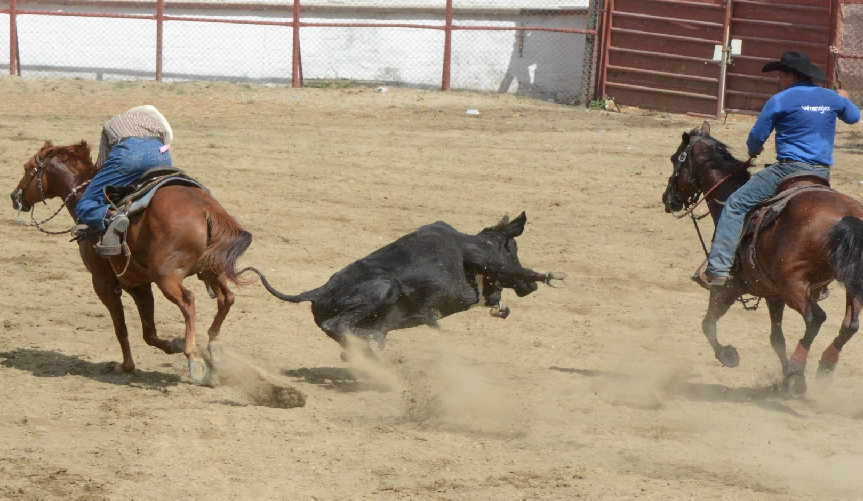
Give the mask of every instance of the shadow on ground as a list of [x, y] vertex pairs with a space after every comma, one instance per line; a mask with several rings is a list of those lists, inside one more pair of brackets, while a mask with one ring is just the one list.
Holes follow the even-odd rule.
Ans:
[[0, 353], [0, 366], [7, 367], [29, 372], [38, 377], [63, 377], [69, 375], [82, 376], [99, 382], [120, 385], [128, 385], [157, 390], [176, 385], [180, 383], [181, 379], [178, 375], [160, 372], [136, 370], [131, 374], [114, 373], [115, 362], [105, 362], [95, 363], [73, 356], [54, 351], [31, 349], [17, 349]]
[[307, 383], [342, 392], [358, 392], [367, 391], [388, 392], [392, 390], [389, 386], [371, 381], [365, 381], [358, 379], [355, 373], [349, 369], [336, 367], [318, 367], [312, 368], [286, 369], [282, 371], [283, 375], [300, 379]]
[[[804, 417], [793, 409], [781, 402], [793, 399], [778, 385], [734, 388], [719, 384], [694, 383], [678, 380], [671, 380], [660, 389], [668, 395], [693, 401], [712, 402], [726, 402], [748, 404], [769, 410], [783, 413], [798, 417]], [[550, 370], [578, 375], [586, 377], [599, 378], [624, 382], [628, 381], [637, 382], [638, 376], [598, 370], [555, 367], [550, 367]]]

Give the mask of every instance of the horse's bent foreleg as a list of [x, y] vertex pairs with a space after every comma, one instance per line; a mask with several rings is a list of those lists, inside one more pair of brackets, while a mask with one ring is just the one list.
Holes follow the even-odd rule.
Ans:
[[736, 349], [731, 345], [724, 346], [719, 343], [717, 337], [717, 322], [728, 310], [736, 298], [741, 294], [741, 290], [735, 287], [715, 287], [710, 290], [710, 297], [708, 310], [702, 322], [702, 328], [703, 332], [714, 351], [716, 357], [725, 367], [736, 367], [739, 363], [739, 356]]
[[846, 312], [840, 330], [839, 334], [823, 353], [819, 363], [818, 375], [825, 375], [830, 373], [834, 370], [839, 358], [839, 355], [844, 346], [858, 330], [859, 326], [859, 316], [863, 302], [860, 298], [854, 297], [852, 293], [846, 291]]
[[206, 369], [197, 350], [195, 320], [196, 322], [196, 313], [194, 297], [193, 293], [182, 285], [182, 276], [170, 275], [157, 280], [157, 284], [167, 299], [177, 305], [183, 315], [185, 323], [184, 352], [188, 361], [191, 379], [198, 384], [206, 382]]
[[782, 327], [782, 322], [785, 305], [784, 301], [780, 298], [775, 297], [766, 299], [769, 310], [771, 322], [771, 328], [770, 339], [771, 345], [780, 361], [784, 375], [787, 372], [788, 362], [786, 343]]
[[183, 351], [183, 343], [181, 338], [176, 338], [170, 341], [164, 340], [158, 337], [154, 319], [154, 299], [152, 289], [150, 284], [145, 284], [129, 290], [129, 294], [133, 297], [137, 307], [141, 321], [144, 341], [149, 345], [157, 348], [168, 354], [178, 353]]
[[131, 372], [135, 369], [135, 365], [132, 356], [128, 338], [128, 333], [126, 324], [121, 296], [121, 292], [115, 280], [105, 280], [93, 275], [92, 278], [93, 287], [97, 295], [108, 310], [110, 314], [116, 336], [121, 348], [123, 361], [120, 367], [123, 372]]

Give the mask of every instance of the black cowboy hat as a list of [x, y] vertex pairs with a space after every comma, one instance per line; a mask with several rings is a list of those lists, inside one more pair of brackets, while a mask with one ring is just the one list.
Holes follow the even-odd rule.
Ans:
[[799, 74], [817, 81], [826, 81], [826, 75], [824, 71], [812, 63], [808, 55], [804, 53], [793, 51], [789, 51], [784, 53], [779, 61], [773, 61], [768, 63], [763, 67], [762, 72], [781, 71]]

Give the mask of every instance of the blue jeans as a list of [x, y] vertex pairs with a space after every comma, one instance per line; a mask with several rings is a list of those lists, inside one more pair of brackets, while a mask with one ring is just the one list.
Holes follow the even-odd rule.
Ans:
[[112, 148], [102, 167], [92, 179], [76, 206], [78, 221], [100, 232], [104, 232], [106, 228], [106, 223], [105, 219], [109, 204], [104, 195], [103, 190], [106, 186], [126, 186], [135, 182], [147, 171], [155, 167], [172, 165], [170, 153], [159, 151], [163, 144], [158, 138], [147, 138], [131, 137], [123, 140]]
[[814, 175], [830, 181], [830, 168], [797, 162], [783, 162], [771, 165], [756, 174], [745, 184], [734, 192], [727, 200], [717, 224], [709, 257], [707, 270], [713, 275], [725, 277], [729, 275], [735, 258], [746, 216], [751, 210], [774, 195], [781, 182], [790, 177], [805, 175]]

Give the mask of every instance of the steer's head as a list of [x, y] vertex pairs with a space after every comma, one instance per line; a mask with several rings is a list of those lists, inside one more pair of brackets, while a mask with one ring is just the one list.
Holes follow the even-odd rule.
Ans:
[[493, 283], [503, 288], [512, 288], [520, 298], [529, 294], [537, 289], [536, 282], [527, 278], [517, 272], [524, 269], [519, 261], [517, 244], [515, 239], [523, 233], [526, 222], [526, 215], [523, 211], [518, 217], [511, 221], [506, 216], [495, 226], [485, 229], [479, 234], [489, 245], [485, 252], [491, 253], [486, 258], [489, 264], [484, 271], [487, 278]]

